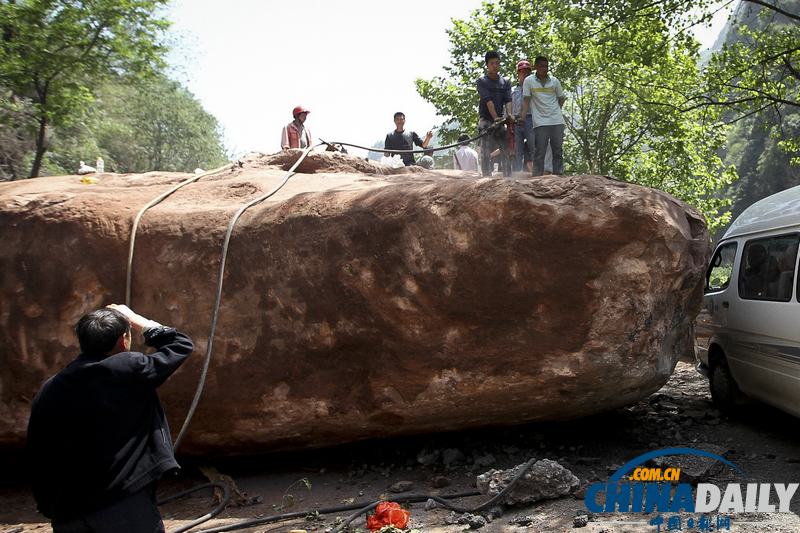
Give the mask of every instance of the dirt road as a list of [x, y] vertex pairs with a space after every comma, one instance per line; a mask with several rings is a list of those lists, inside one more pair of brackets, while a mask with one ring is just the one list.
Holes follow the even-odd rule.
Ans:
[[[694, 370], [693, 363], [680, 362], [668, 384], [649, 398], [634, 405], [599, 416], [568, 422], [519, 426], [388, 441], [374, 441], [330, 449], [257, 458], [221, 459], [207, 463], [233, 478], [247, 496], [256, 498], [257, 504], [229, 508], [199, 529], [285, 512], [311, 510], [410, 494], [446, 494], [474, 490], [475, 476], [491, 468], [506, 469], [534, 458], [555, 460], [572, 471], [584, 484], [605, 480], [622, 464], [648, 451], [670, 447], [703, 448], [710, 444], [744, 472], [744, 476], [728, 468], [712, 468], [701, 475], [701, 481], [724, 486], [730, 483], [787, 483], [800, 481], [800, 420], [759, 404], [746, 409], [737, 418], [725, 418], [711, 406], [706, 380]], [[479, 529], [492, 532], [546, 532], [575, 531], [599, 533], [656, 532], [658, 527], [649, 523], [657, 514], [589, 514], [580, 495], [540, 502], [524, 508], [506, 508]], [[19, 459], [6, 454], [0, 493], [0, 532], [49, 531], [49, 524], [35, 512]], [[793, 497], [790, 513], [724, 515], [730, 519], [730, 532], [800, 532], [800, 493]], [[470, 528], [468, 524], [448, 523], [460, 518], [443, 509], [426, 511], [422, 503], [411, 505], [411, 526], [425, 532], [455, 532]], [[168, 531], [211, 509], [208, 494], [201, 494], [161, 507]], [[285, 531], [294, 528], [323, 532], [349, 513], [343, 512], [308, 520], [260, 525], [243, 531]], [[165, 495], [204, 481], [196, 465], [187, 464], [182, 477], [165, 481], [158, 492]], [[698, 527], [688, 528], [688, 519], [698, 520], [698, 515], [682, 515], [680, 531], [704, 531]], [[480, 496], [458, 500], [462, 506], [476, 505], [489, 498]], [[716, 532], [715, 514], [710, 516], [712, 528]], [[363, 520], [353, 524], [365, 531]], [[481, 519], [472, 519], [473, 526], [480, 526]], [[666, 521], [660, 531], [668, 531]]]

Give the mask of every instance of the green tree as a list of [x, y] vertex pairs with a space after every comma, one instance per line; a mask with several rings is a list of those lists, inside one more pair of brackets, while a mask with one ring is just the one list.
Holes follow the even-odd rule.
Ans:
[[779, 109], [800, 107], [800, 0], [767, 1], [757, 0], [742, 0], [732, 14], [729, 32], [724, 47], [713, 55], [706, 70], [705, 90], [684, 103], [684, 107], [716, 105], [723, 106], [741, 116], [762, 111], [768, 108]]
[[138, 86], [132, 87], [121, 84], [109, 85], [101, 93], [104, 120], [98, 124], [97, 135], [98, 143], [107, 155], [114, 168], [122, 172], [139, 172], [152, 170], [181, 171], [191, 172], [196, 167], [207, 168], [218, 166], [228, 159], [221, 141], [222, 133], [216, 118], [205, 111], [197, 99], [188, 91], [177, 83], [162, 77], [158, 77]]
[[796, 136], [785, 136], [783, 131], [795, 129], [791, 121], [796, 121], [800, 105], [800, 0], [785, 0], [780, 3], [757, 0], [746, 0], [739, 5], [733, 16], [733, 22], [726, 42], [722, 49], [713, 56], [706, 70], [706, 93], [700, 96], [698, 105], [719, 105], [725, 108], [733, 121], [753, 115], [763, 115], [767, 119], [759, 121], [770, 130], [769, 123], [781, 125], [786, 117], [792, 117], [786, 127], [779, 127], [771, 130], [777, 141], [777, 146], [787, 154], [793, 164], [800, 165], [800, 139]]
[[477, 9], [467, 20], [454, 20], [449, 33], [452, 59], [443, 76], [416, 82], [419, 93], [436, 107], [439, 114], [447, 118], [445, 129], [451, 123], [476, 124], [478, 99], [474, 82], [483, 72], [483, 54], [490, 49], [498, 50], [505, 59], [506, 76], [515, 81], [513, 66], [518, 59], [549, 55], [553, 73], [560, 79], [569, 96], [564, 108], [567, 127], [565, 163], [568, 171], [607, 174], [623, 180], [660, 188], [700, 208], [712, 227], [724, 223], [727, 217], [723, 210], [727, 202], [718, 192], [735, 179], [735, 169], [723, 165], [716, 152], [724, 144], [726, 129], [720, 122], [720, 110], [708, 106], [686, 112], [668, 104], [684, 98], [688, 87], [700, 86], [698, 44], [689, 34], [674, 31], [674, 27], [687, 13], [677, 2], [653, 2], [649, 0], [564, 2], [559, 0], [541, 0], [533, 3], [521, 0], [499, 0]]
[[204, 110], [198, 100], [179, 84], [160, 75], [156, 75], [132, 84], [124, 80], [111, 80], [96, 90], [96, 97], [85, 109], [82, 119], [54, 130], [50, 142], [50, 148], [43, 162], [43, 171], [53, 174], [74, 172], [77, 161], [81, 159], [94, 161], [95, 156], [103, 156], [107, 170], [118, 172], [144, 172], [155, 170], [190, 172], [197, 167], [213, 168], [228, 160], [221, 138], [222, 134], [216, 119]]
[[728, 141], [727, 152], [727, 160], [739, 169], [741, 180], [733, 187], [735, 202], [732, 215], [737, 216], [747, 207], [758, 200], [785, 189], [800, 184], [800, 167], [789, 165], [791, 155], [780, 149], [780, 139], [787, 135], [794, 139], [800, 136], [800, 111], [787, 114], [781, 120], [767, 113], [751, 116], [738, 122]]
[[165, 49], [159, 41], [169, 22], [155, 14], [157, 9], [165, 5], [168, 0], [22, 0], [18, 1], [0, 1], [0, 26], [3, 30], [2, 48], [0, 52], [0, 84], [9, 88], [16, 96], [30, 99], [36, 115], [35, 150], [30, 172], [31, 177], [38, 176], [48, 145], [48, 129], [52, 127], [69, 126], [82, 117], [81, 110], [91, 102], [95, 88], [111, 75], [150, 73], [161, 66]]
[[[780, 121], [783, 113], [800, 107], [800, 0], [702, 0], [691, 3], [680, 0], [654, 0], [660, 9], [668, 14], [670, 26], [676, 37], [685, 38], [690, 30], [699, 25], [707, 23], [718, 10], [733, 8], [726, 30], [726, 39], [721, 49], [714, 51], [702, 74], [702, 83], [686, 91], [673, 101], [661, 103], [686, 112], [701, 108], [718, 107], [723, 109], [727, 120], [731, 122], [764, 112]], [[609, 3], [605, 0], [583, 0], [589, 7], [611, 9], [615, 23], [625, 23], [641, 14], [636, 5], [648, 5], [637, 0], [623, 0]], [[780, 146], [788, 152], [795, 152], [796, 160], [800, 149], [797, 139], [783, 139]]]
[[25, 156], [33, 149], [33, 134], [35, 124], [33, 120], [33, 109], [29, 100], [15, 96], [10, 90], [0, 86], [0, 181], [17, 179], [24, 174], [23, 164]]

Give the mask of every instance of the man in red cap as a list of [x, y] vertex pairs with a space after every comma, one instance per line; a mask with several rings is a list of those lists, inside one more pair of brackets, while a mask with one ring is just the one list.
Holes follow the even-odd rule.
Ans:
[[311, 145], [311, 135], [309, 130], [304, 126], [307, 116], [310, 111], [302, 106], [296, 106], [293, 110], [293, 114], [294, 120], [285, 126], [282, 131], [281, 146], [283, 150], [294, 148], [299, 148], [304, 149]]

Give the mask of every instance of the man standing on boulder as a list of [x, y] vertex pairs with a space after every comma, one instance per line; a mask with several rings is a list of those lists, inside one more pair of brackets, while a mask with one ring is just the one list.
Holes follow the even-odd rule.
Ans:
[[473, 172], [479, 172], [478, 157], [477, 152], [471, 148], [468, 143], [470, 139], [468, 134], [464, 133], [461, 133], [457, 142], [462, 144], [453, 155], [453, 163], [455, 169]]
[[[80, 355], [57, 374], [45, 382], [33, 401], [27, 436], [34, 497], [40, 512], [51, 519], [54, 533], [118, 533], [163, 532], [164, 528], [156, 503], [156, 483], [165, 472], [177, 469], [168, 425], [156, 391], [193, 351], [193, 344], [187, 336], [139, 315], [123, 305], [112, 305], [83, 316], [75, 327], [81, 351]], [[149, 355], [130, 351], [132, 330], [143, 335], [145, 343], [157, 350]]]
[[524, 80], [533, 72], [530, 63], [526, 60], [522, 60], [517, 63], [518, 84], [512, 89], [512, 112], [515, 119], [514, 134], [515, 152], [514, 167], [514, 171], [518, 172], [523, 170], [526, 160], [525, 153], [527, 148], [532, 148], [533, 144], [533, 138], [528, 139], [526, 144], [526, 135], [529, 129], [532, 131], [532, 125], [528, 126], [532, 119], [530, 113], [523, 116], [522, 111], [523, 102], [522, 91]]
[[294, 120], [285, 126], [282, 131], [281, 146], [283, 150], [294, 148], [299, 148], [304, 149], [311, 145], [311, 135], [309, 130], [304, 124], [310, 111], [302, 106], [296, 106], [293, 110], [293, 114]]
[[533, 121], [533, 131], [532, 136], [534, 140], [533, 176], [539, 176], [543, 174], [546, 151], [549, 145], [552, 151], [553, 169], [553, 174], [563, 175], [563, 156], [564, 120], [562, 110], [565, 98], [560, 81], [554, 76], [549, 75], [549, 63], [547, 57], [537, 56], [534, 63], [535, 74], [527, 77], [523, 84], [523, 115], [530, 111]]
[[[482, 133], [488, 129], [505, 114], [508, 118], [512, 116], [511, 84], [507, 79], [500, 75], [500, 55], [495, 51], [490, 51], [485, 54], [487, 74], [477, 80], [477, 91], [480, 98], [478, 132]], [[505, 145], [505, 125], [498, 125], [496, 129], [485, 136], [481, 140], [481, 164], [483, 176], [491, 176], [493, 164], [491, 157], [492, 153], [498, 148], [503, 156], [503, 171], [506, 176], [510, 176], [510, 160]]]
[[[401, 112], [394, 113], [395, 130], [386, 135], [384, 148], [388, 150], [413, 150], [413, 144], [423, 148], [427, 148], [433, 135], [432, 131], [428, 131], [423, 141], [414, 131], [406, 132], [404, 128], [405, 122], [405, 115]], [[406, 167], [407, 166], [414, 165], [415, 161], [413, 154], [409, 153], [401, 153], [400, 155]], [[389, 151], [389, 157], [396, 154]]]

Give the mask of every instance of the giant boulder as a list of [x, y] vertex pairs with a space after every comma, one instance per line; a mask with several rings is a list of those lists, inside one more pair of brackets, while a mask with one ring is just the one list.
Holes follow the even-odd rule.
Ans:
[[[692, 352], [692, 322], [699, 309], [703, 274], [709, 250], [707, 232], [700, 213], [662, 192], [597, 176], [491, 179], [455, 172], [390, 170], [346, 155], [313, 154], [277, 195], [247, 211], [235, 228], [230, 245], [213, 356], [203, 396], [182, 448], [185, 453], [243, 453], [334, 444], [366, 438], [579, 417], [629, 404], [661, 388], [681, 355]], [[71, 327], [84, 312], [124, 299], [127, 255], [132, 221], [142, 206], [189, 175], [152, 173], [140, 175], [101, 175], [97, 184], [85, 185], [74, 175], [0, 184], [0, 446], [22, 445], [31, 401], [41, 383], [78, 354]], [[145, 214], [137, 234], [131, 306], [138, 312], [187, 332], [196, 341], [197, 351], [159, 392], [176, 431], [194, 394], [207, 344], [223, 237], [231, 216], [240, 206], [275, 186], [298, 153], [252, 156], [186, 186]]]

